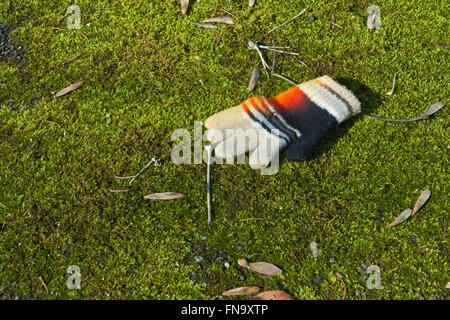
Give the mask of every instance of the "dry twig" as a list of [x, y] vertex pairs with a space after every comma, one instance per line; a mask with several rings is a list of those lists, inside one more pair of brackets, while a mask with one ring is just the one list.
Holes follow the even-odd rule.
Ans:
[[255, 220], [262, 221], [266, 220], [263, 218], [246, 218], [238, 220], [242, 222], [249, 221], [253, 221]]
[[342, 299], [345, 300], [345, 299], [347, 295], [347, 288], [345, 283], [343, 279], [343, 277], [339, 272], [335, 272], [335, 274], [337, 277], [341, 282], [344, 288], [344, 295]]
[[49, 291], [42, 277], [43, 276], [39, 276], [39, 278], [47, 293], [49, 293]]
[[306, 11], [306, 9], [302, 9], [304, 10], [302, 11], [297, 15], [280, 25], [270, 30], [268, 33], [270, 33], [281, 27], [297, 18], [301, 15]]

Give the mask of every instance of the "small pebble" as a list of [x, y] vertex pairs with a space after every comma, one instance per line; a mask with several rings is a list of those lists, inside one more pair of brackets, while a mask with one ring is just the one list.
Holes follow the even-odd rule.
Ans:
[[313, 21], [316, 20], [316, 17], [312, 16], [314, 15], [309, 15], [308, 18], [309, 21]]
[[310, 243], [311, 255], [312, 253], [313, 258], [317, 258], [319, 255], [319, 251], [317, 242], [314, 241]]
[[225, 262], [224, 265], [226, 268], [229, 268], [230, 266], [228, 262]]
[[241, 275], [240, 278], [241, 281], [245, 281], [245, 279], [246, 279], [244, 275]]

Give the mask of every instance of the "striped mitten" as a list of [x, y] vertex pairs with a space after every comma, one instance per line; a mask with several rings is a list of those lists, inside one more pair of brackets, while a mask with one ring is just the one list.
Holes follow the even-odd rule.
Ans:
[[[272, 98], [267, 98], [259, 96], [248, 99], [238, 106], [214, 114], [205, 121], [205, 125], [208, 130], [207, 139], [214, 144], [215, 156], [219, 158], [233, 158], [249, 151], [249, 163], [252, 168], [257, 169], [267, 167], [281, 150], [287, 147], [286, 155], [289, 160], [296, 161], [304, 160], [329, 130], [350, 117], [360, 112], [360, 103], [351, 91], [336, 82], [328, 76], [324, 76], [298, 85]], [[256, 139], [248, 139], [250, 131], [258, 131]], [[247, 136], [244, 146], [239, 146], [239, 141], [243, 135]]]

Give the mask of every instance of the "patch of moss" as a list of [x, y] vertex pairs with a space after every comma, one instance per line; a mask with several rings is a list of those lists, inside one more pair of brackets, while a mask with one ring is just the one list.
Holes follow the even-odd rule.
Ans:
[[[206, 194], [206, 165], [176, 165], [171, 162], [171, 133], [179, 127], [193, 131], [193, 123], [248, 98], [247, 84], [253, 67], [260, 63], [256, 52], [247, 49], [248, 40], [290, 46], [300, 57], [282, 56], [277, 63], [277, 71], [299, 83], [326, 74], [342, 80], [361, 97], [363, 112], [390, 118], [415, 117], [436, 101], [448, 102], [446, 89], [449, 82], [448, 23], [449, 5], [433, 1], [379, 2], [383, 26], [377, 34], [365, 28], [367, 1], [260, 1], [251, 9], [246, 2], [212, 1], [193, 2], [188, 16], [181, 15], [179, 1], [75, 1], [82, 11], [82, 31], [66, 29], [64, 15], [71, 2], [6, 0], [0, 3], [0, 22], [14, 27], [7, 40], [24, 48], [23, 60], [0, 61], [0, 227], [5, 224], [0, 236], [0, 298], [64, 299], [215, 299], [224, 291], [237, 286], [257, 285], [267, 289], [284, 289], [297, 299], [341, 299], [344, 293], [335, 271], [344, 275], [349, 299], [445, 299], [448, 279], [448, 175], [448, 111], [444, 108], [430, 120], [405, 124], [379, 122], [359, 117], [348, 121], [327, 136], [309, 160], [293, 164], [282, 157], [279, 174], [265, 177], [243, 165], [213, 165], [212, 176], [213, 223], [207, 225]], [[237, 258], [272, 262], [284, 270], [281, 276], [266, 278], [237, 266]], [[394, 229], [385, 228], [401, 211], [412, 206], [424, 188], [432, 190], [431, 200], [413, 217]], [[223, 9], [233, 13], [234, 25], [221, 25], [216, 29], [201, 29], [187, 23], [225, 14]], [[290, 87], [288, 83], [274, 77], [260, 82], [254, 94], [272, 96]], [[186, 197], [172, 202], [152, 202], [142, 199], [146, 193], [173, 191], [184, 193]], [[79, 265], [82, 278], [82, 290], [69, 290], [66, 285], [69, 265]], [[367, 274], [361, 265], [381, 267], [381, 289], [368, 289]], [[134, 175], [154, 156], [163, 166], [150, 168], [131, 185], [113, 177]], [[310, 22], [305, 15], [270, 34], [266, 32], [305, 8], [318, 19]], [[55, 98], [55, 92], [83, 79], [85, 86], [67, 96]], [[317, 241], [321, 252], [317, 260], [310, 255], [309, 242]], [[394, 95], [387, 97], [395, 73], [398, 79]], [[260, 217], [265, 220], [240, 222], [240, 218]], [[129, 189], [128, 193], [109, 193], [109, 189]], [[50, 291], [48, 295], [39, 280], [41, 275]], [[81, 53], [73, 62], [63, 63]], [[196, 255], [204, 258], [199, 264]]]

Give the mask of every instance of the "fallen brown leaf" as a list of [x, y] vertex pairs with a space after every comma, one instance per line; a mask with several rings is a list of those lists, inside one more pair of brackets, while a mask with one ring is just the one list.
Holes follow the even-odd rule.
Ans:
[[249, 267], [249, 269], [254, 271], [265, 275], [272, 276], [280, 274], [283, 272], [281, 269], [274, 265], [270, 263], [264, 262], [256, 262], [254, 263], [249, 263], [248, 269]]
[[184, 194], [173, 192], [164, 192], [162, 193], [157, 193], [151, 194], [144, 196], [144, 199], [155, 200], [171, 200], [181, 198], [185, 196]]
[[391, 228], [403, 222], [409, 218], [412, 212], [411, 209], [405, 209], [400, 215], [395, 218], [393, 222], [388, 225], [388, 228]]
[[438, 102], [434, 104], [423, 113], [422, 117], [425, 119], [427, 119], [432, 115], [444, 107], [444, 104], [442, 102]]
[[431, 193], [431, 191], [427, 189], [423, 191], [416, 202], [413, 208], [411, 215], [412, 216], [427, 202], [430, 197]]
[[189, 0], [181, 0], [181, 6], [182, 14], [186, 14], [188, 9], [189, 4]]
[[257, 293], [260, 291], [260, 288], [256, 286], [252, 286], [248, 287], [240, 287], [232, 289], [229, 290], [222, 293], [223, 296], [236, 296], [249, 295]]
[[80, 81], [80, 82], [73, 84], [61, 90], [57, 93], [56, 92], [56, 97], [59, 97], [71, 92], [81, 87], [84, 83], [84, 81]]
[[245, 268], [248, 268], [249, 264], [248, 266], [248, 261], [245, 259], [238, 259], [237, 263], [239, 263], [237, 264]]
[[269, 291], [263, 292], [255, 296], [250, 298], [250, 300], [295, 300], [294, 298], [284, 291], [282, 290], [275, 290], [273, 291]]
[[251, 77], [250, 79], [248, 88], [249, 92], [253, 91], [255, 89], [260, 76], [260, 71], [258, 67], [255, 67], [252, 72]]
[[233, 22], [232, 17], [226, 16], [222, 16], [224, 17], [220, 17], [210, 18], [209, 19], [202, 21], [205, 23], [220, 23], [229, 24], [233, 24]]
[[202, 23], [190, 22], [189, 20], [189, 23], [194, 25], [198, 27], [205, 28], [216, 29], [217, 27], [217, 26], [212, 24]]

